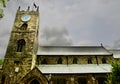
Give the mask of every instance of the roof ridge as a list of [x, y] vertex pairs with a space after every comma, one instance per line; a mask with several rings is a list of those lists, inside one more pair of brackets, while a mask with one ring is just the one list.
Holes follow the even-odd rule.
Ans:
[[109, 53], [112, 55], [114, 54], [111, 52], [103, 46], [100, 46], [103, 48]]
[[75, 46], [75, 48], [79, 47], [80, 49], [80, 47], [85, 48], [102, 48], [102, 46], [76, 46], [72, 45], [74, 46], [38, 46], [41, 47], [55, 47], [56, 48], [63, 47], [70, 48], [68, 47], [74, 48]]

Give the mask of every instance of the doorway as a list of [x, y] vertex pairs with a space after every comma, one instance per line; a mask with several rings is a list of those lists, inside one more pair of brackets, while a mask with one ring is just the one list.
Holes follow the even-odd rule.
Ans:
[[35, 79], [31, 81], [30, 84], [40, 84], [38, 80]]

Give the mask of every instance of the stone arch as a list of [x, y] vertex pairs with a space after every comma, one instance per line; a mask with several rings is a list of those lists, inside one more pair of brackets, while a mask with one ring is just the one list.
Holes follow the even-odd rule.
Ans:
[[35, 79], [31, 80], [29, 84], [41, 84], [39, 80], [38, 79]]
[[21, 84], [34, 84], [34, 82], [37, 82], [35, 84], [48, 84], [48, 80], [47, 79], [42, 73], [39, 69], [40, 68], [34, 67], [31, 71], [24, 76], [20, 81], [21, 81]]
[[44, 83], [40, 77], [36, 76], [33, 76], [29, 78], [25, 81], [25, 84], [44, 84]]

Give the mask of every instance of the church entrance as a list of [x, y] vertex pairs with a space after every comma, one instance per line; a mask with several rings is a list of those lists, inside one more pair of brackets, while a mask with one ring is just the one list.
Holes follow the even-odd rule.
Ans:
[[31, 81], [30, 84], [40, 84], [38, 80], [35, 79]]

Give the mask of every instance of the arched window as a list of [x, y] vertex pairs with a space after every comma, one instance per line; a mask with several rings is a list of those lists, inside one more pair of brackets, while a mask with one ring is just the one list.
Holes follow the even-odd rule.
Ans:
[[31, 81], [30, 84], [40, 84], [38, 80], [35, 79]]
[[102, 58], [102, 62], [103, 64], [107, 63], [106, 60], [106, 58], [104, 57]]
[[19, 41], [18, 39], [17, 46], [18, 44], [17, 48], [17, 52], [22, 52], [24, 49], [26, 43], [24, 39], [20, 39]]
[[77, 60], [79, 60], [75, 57], [73, 60], [73, 64], [77, 64]]
[[25, 22], [24, 24], [22, 24], [21, 28], [22, 30], [26, 30], [28, 26], [27, 22], [26, 24]]
[[43, 59], [41, 63], [42, 64], [47, 64], [47, 63], [46, 59]]
[[92, 57], [88, 58], [88, 64], [92, 64], [92, 58], [90, 58]]
[[61, 56], [58, 60], [58, 64], [62, 64], [62, 59]]

